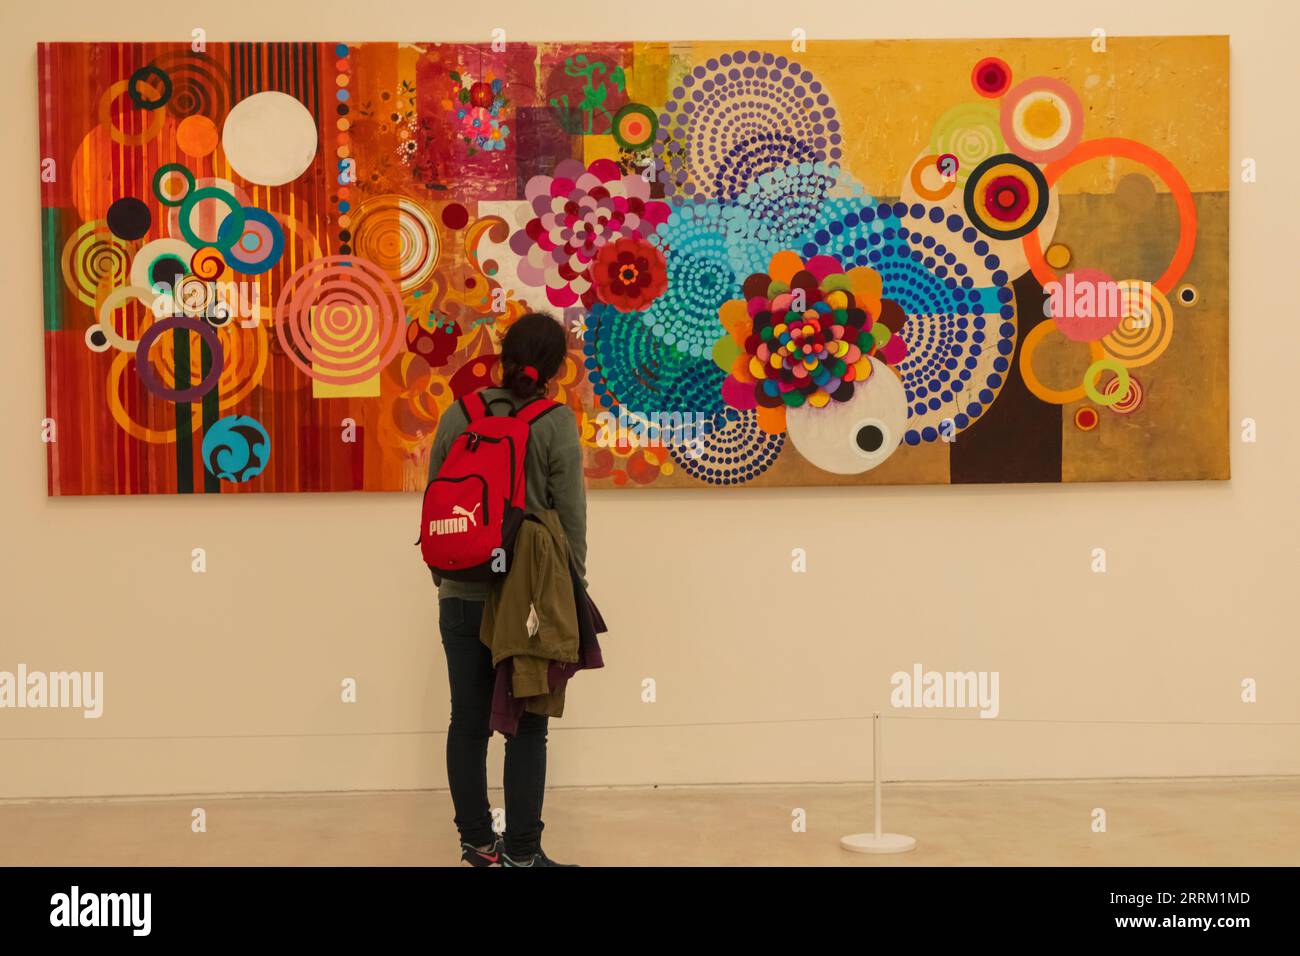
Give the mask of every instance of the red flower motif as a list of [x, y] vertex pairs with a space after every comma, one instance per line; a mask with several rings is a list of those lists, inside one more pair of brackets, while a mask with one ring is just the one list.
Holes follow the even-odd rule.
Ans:
[[597, 298], [621, 312], [634, 312], [644, 310], [667, 289], [667, 269], [664, 255], [656, 246], [640, 238], [623, 238], [604, 244], [595, 257], [591, 272]]

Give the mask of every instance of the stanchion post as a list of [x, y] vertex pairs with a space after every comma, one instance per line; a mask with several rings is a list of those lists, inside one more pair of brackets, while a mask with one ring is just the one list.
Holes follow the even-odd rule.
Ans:
[[880, 716], [877, 711], [873, 716], [873, 798], [874, 820], [874, 836], [876, 841], [880, 841], [882, 837], [882, 784], [881, 761], [881, 723]]
[[910, 836], [883, 832], [882, 765], [882, 735], [880, 714], [876, 711], [873, 715], [873, 763], [872, 768], [873, 782], [874, 832], [870, 834], [862, 833], [841, 837], [841, 848], [854, 852], [877, 854], [900, 853], [915, 849], [916, 839]]

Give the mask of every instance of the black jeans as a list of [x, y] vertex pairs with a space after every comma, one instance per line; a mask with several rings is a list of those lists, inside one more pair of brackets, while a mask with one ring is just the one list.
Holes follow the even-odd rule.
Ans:
[[[447, 773], [455, 811], [455, 820], [462, 842], [481, 847], [494, 842], [487, 788], [486, 759], [490, 734], [489, 723], [495, 676], [490, 651], [478, 639], [484, 603], [456, 598], [439, 600], [439, 624], [448, 667], [451, 702], [451, 714], [446, 751]], [[548, 717], [525, 712], [520, 721], [517, 735], [506, 738], [504, 772], [506, 822], [505, 851], [513, 857], [527, 856], [539, 850], [543, 823], [541, 819], [545, 782]]]

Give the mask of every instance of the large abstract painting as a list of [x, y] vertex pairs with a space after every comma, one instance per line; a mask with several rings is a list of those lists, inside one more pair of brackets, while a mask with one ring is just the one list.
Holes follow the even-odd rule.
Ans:
[[570, 352], [549, 393], [576, 412], [592, 488], [1205, 479], [1228, 477], [1228, 44], [1224, 37], [1090, 38], [1024, 40], [736, 42], [42, 44], [38, 52], [49, 494], [55, 495], [419, 490], [438, 417], [460, 396], [493, 382], [501, 336], [525, 312], [546, 311], [565, 327]]

